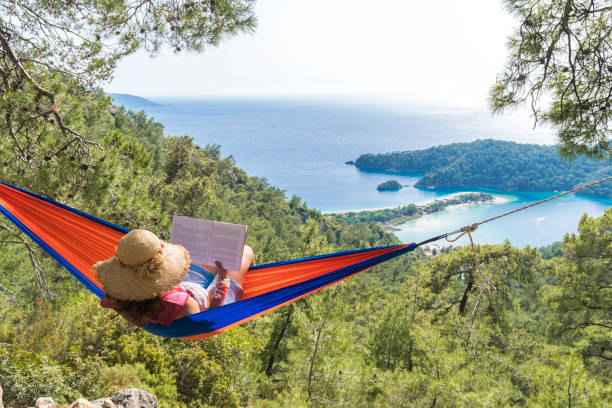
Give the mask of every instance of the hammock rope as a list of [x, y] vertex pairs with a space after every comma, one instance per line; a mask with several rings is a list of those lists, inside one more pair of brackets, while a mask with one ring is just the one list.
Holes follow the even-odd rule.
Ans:
[[478, 256], [475, 247], [471, 233], [477, 229], [478, 225], [476, 224], [472, 224], [462, 228], [462, 233], [451, 240], [447, 235], [446, 240], [449, 242], [455, 242], [464, 235], [467, 234], [470, 241], [471, 246], [474, 258], [474, 269], [476, 269], [487, 284], [489, 289], [493, 292], [497, 292], [497, 289], [486, 275], [482, 271], [480, 267]]

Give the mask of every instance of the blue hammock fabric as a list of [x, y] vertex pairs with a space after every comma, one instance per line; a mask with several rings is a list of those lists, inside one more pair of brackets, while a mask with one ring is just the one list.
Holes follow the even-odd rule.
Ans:
[[[251, 268], [245, 281], [243, 299], [228, 305], [205, 311], [176, 320], [168, 326], [151, 323], [143, 329], [158, 336], [196, 340], [214, 335], [292, 302], [375, 265], [415, 249], [417, 244], [406, 244], [347, 251], [256, 266]], [[103, 297], [104, 292], [91, 267], [98, 261], [112, 257], [119, 240], [128, 230], [37, 194], [0, 182], [0, 212], [4, 215], [46, 252], [55, 259], [98, 297]]]

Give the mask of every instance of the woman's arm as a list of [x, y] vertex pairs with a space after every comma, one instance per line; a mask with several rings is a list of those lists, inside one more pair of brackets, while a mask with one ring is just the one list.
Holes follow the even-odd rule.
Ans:
[[193, 298], [189, 297], [183, 308], [179, 314], [175, 317], [175, 320], [193, 314], [199, 313], [200, 311], [200, 307], [199, 305]]

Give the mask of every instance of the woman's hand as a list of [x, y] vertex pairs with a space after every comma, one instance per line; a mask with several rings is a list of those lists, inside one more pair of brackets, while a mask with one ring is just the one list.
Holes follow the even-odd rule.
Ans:
[[228, 272], [222, 265], [220, 261], [214, 261], [217, 269], [217, 280], [214, 286], [210, 292], [210, 308], [218, 307], [223, 305], [228, 289], [230, 283], [228, 277]]
[[224, 280], [228, 278], [228, 271], [225, 269], [220, 261], [215, 261], [215, 263], [217, 270], [217, 276], [219, 280]]

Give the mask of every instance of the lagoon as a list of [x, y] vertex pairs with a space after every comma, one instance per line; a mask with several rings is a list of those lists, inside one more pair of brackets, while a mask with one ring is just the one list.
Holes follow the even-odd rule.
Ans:
[[[233, 155], [237, 165], [252, 175], [265, 178], [273, 185], [286, 191], [287, 196], [297, 195], [311, 207], [324, 211], [388, 207], [429, 200], [457, 191], [407, 188], [396, 191], [378, 192], [375, 186], [389, 179], [396, 179], [403, 184], [413, 185], [421, 175], [362, 171], [344, 162], [356, 159], [361, 153], [378, 153], [426, 148], [436, 145], [487, 138], [509, 140], [526, 143], [554, 143], [553, 132], [545, 128], [531, 129], [532, 124], [527, 115], [521, 113], [493, 116], [485, 109], [426, 106], [414, 102], [372, 100], [355, 96], [348, 98], [312, 96], [285, 98], [226, 97], [204, 98], [150, 98], [163, 106], [138, 107], [165, 126], [166, 133], [173, 135], [190, 134], [200, 145], [219, 144], [223, 155]], [[596, 217], [612, 204], [612, 200], [571, 196], [519, 215], [481, 227], [477, 234], [479, 243], [497, 243], [509, 238], [514, 245], [545, 245], [561, 239], [564, 233], [576, 231], [577, 221], [585, 211]], [[406, 242], [418, 241], [472, 222], [554, 193], [553, 192], [511, 194], [516, 199], [505, 204], [464, 207], [426, 216], [402, 225], [398, 237]]]

